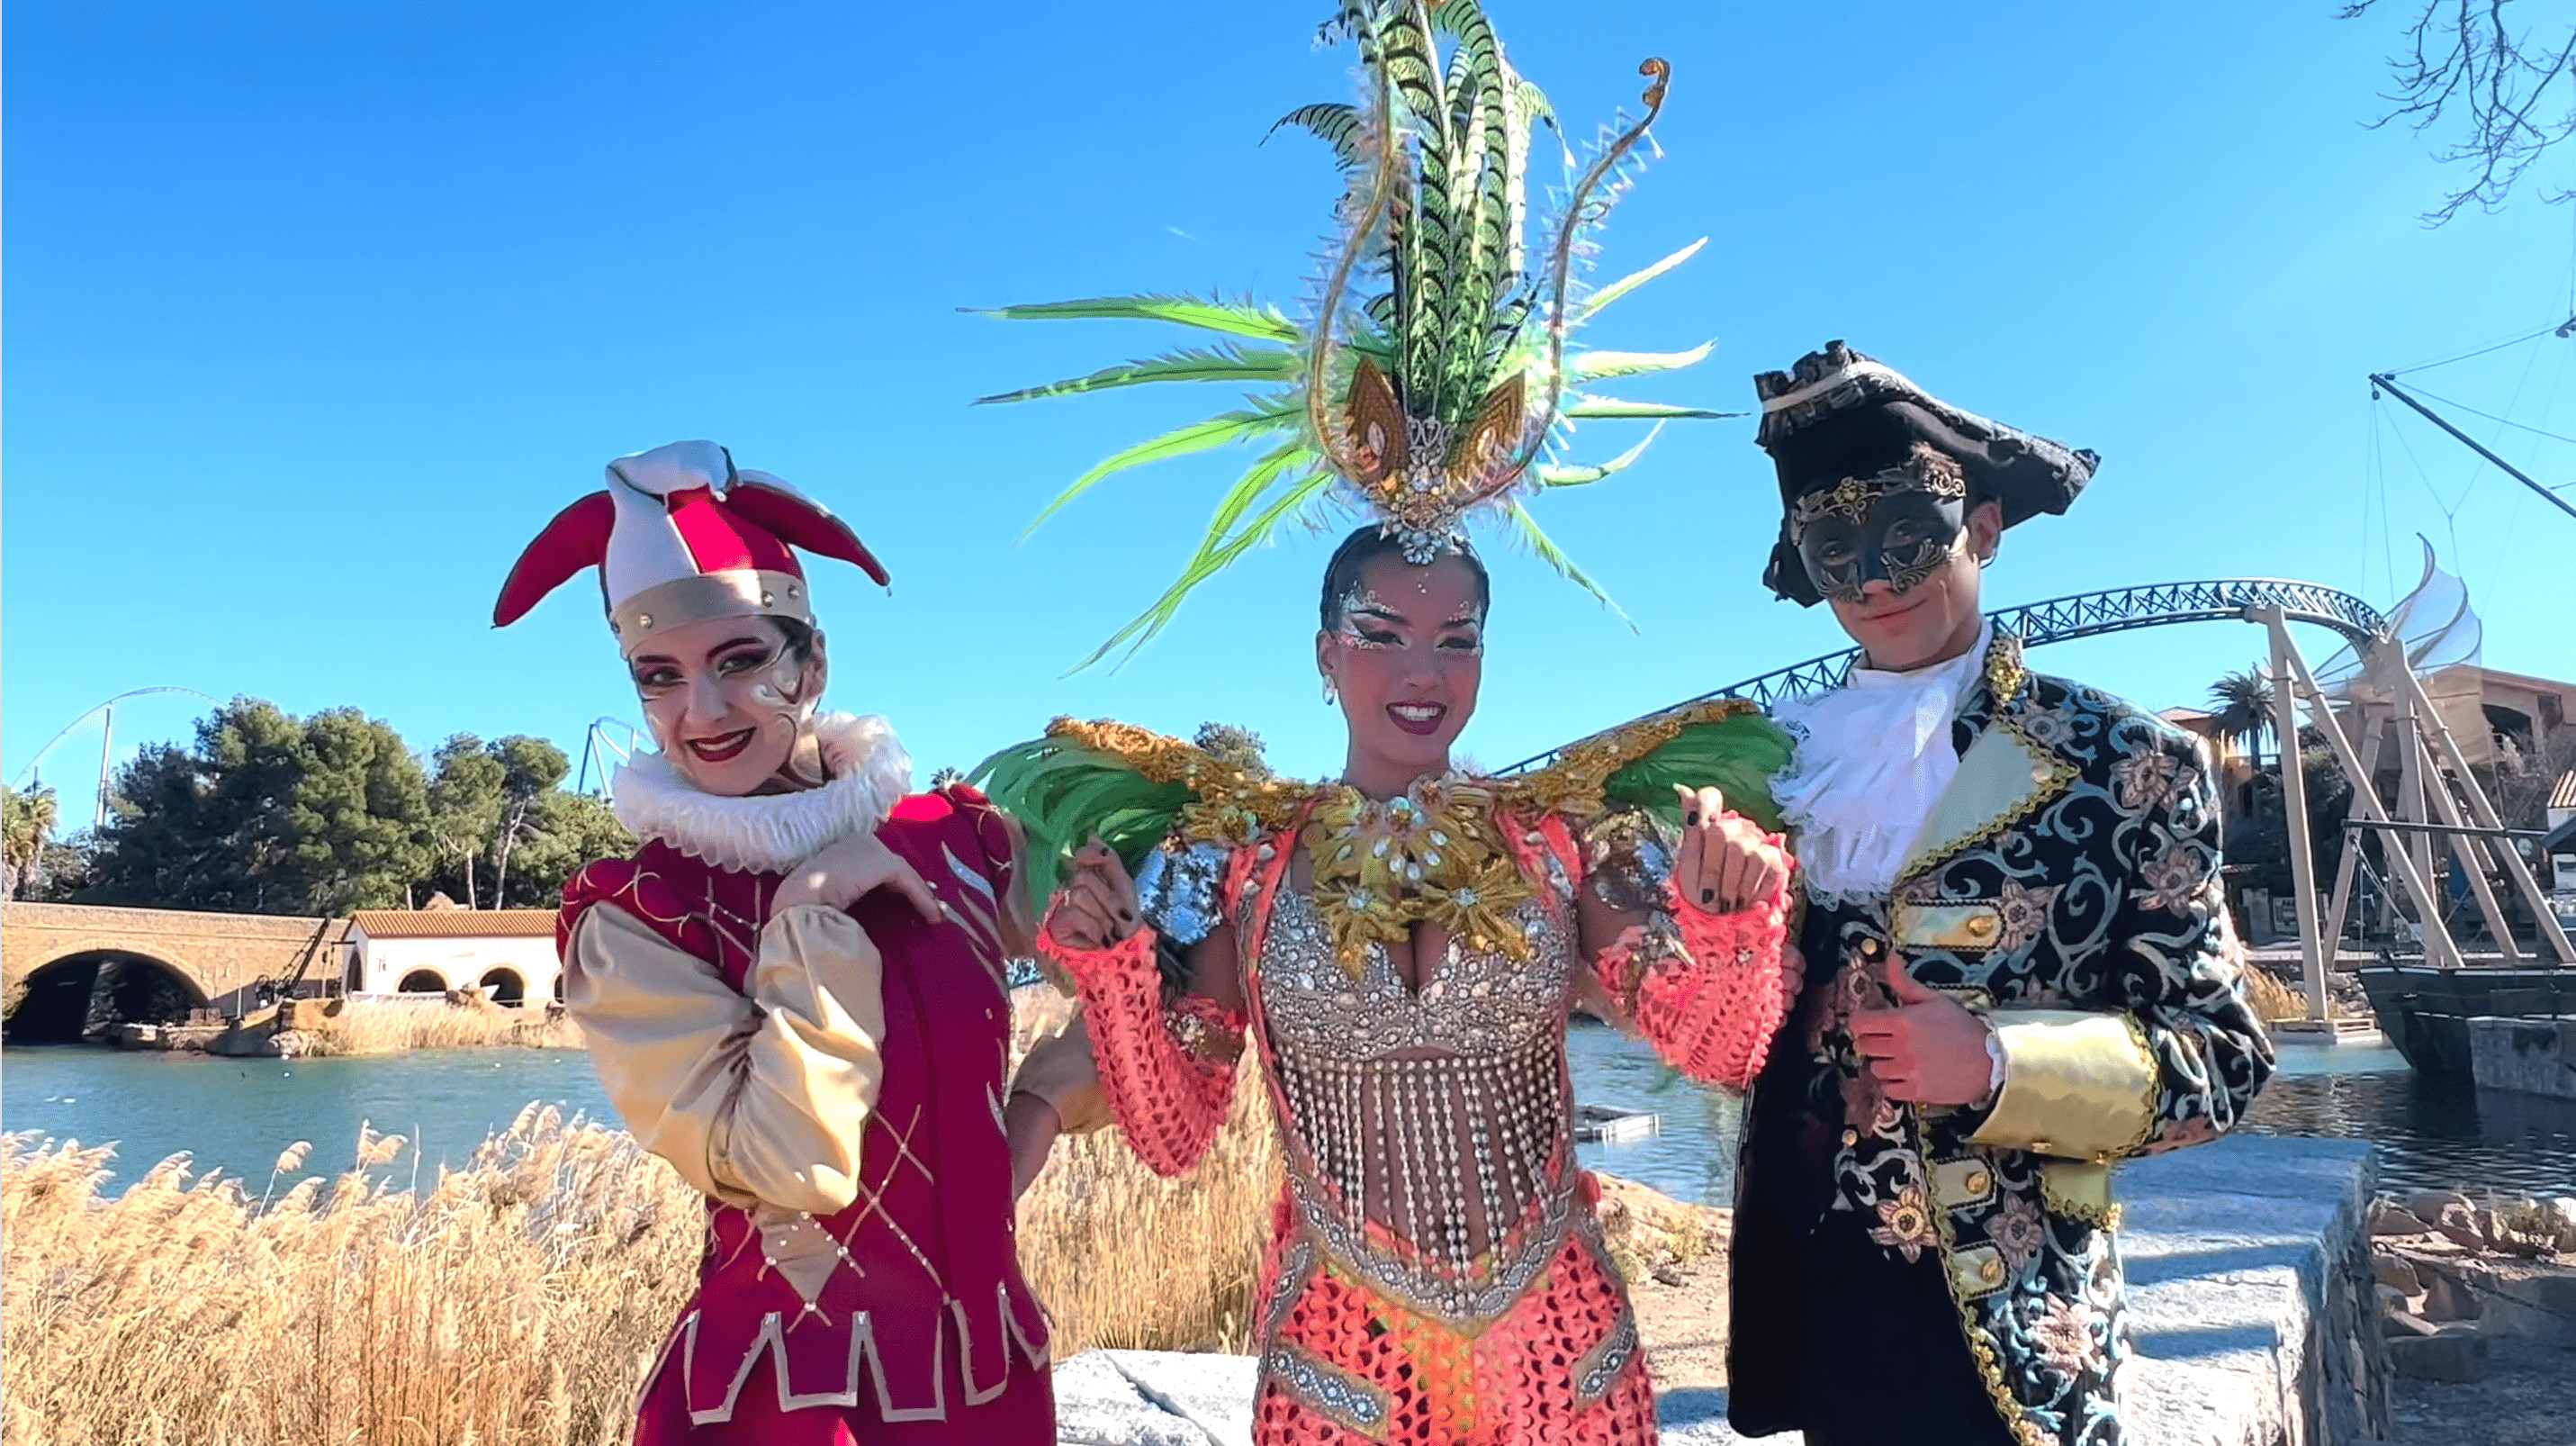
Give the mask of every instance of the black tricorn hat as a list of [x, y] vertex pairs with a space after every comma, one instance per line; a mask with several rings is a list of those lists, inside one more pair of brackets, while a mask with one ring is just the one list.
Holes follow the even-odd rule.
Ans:
[[2006, 528], [2041, 513], [2062, 514], [2091, 478], [2100, 460], [2095, 452], [2070, 448], [1941, 403], [1904, 376], [1837, 341], [1800, 359], [1790, 371], [1758, 373], [1753, 382], [1763, 408], [1757, 439], [1776, 464], [1783, 508], [1781, 531], [1763, 578], [1776, 595], [1809, 607], [1821, 600], [1789, 535], [1788, 511], [1801, 495], [1904, 464], [1916, 444], [1927, 444], [1959, 463], [1968, 480], [1972, 500], [1997, 502]]

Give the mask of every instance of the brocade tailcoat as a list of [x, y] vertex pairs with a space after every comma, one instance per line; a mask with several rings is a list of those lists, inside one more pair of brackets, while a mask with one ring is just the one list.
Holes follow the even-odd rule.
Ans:
[[[2210, 1140], [2236, 1124], [2273, 1068], [2272, 1047], [2240, 988], [2240, 955], [2220, 892], [2218, 822], [2207, 764], [2197, 740], [2134, 706], [2074, 682], [2024, 671], [2018, 639], [1998, 634], [1953, 718], [1959, 765], [1887, 894], [1812, 896], [1799, 934], [1809, 981], [1752, 1096], [1739, 1182], [1730, 1356], [1731, 1414], [1738, 1429], [1764, 1434], [1796, 1425], [1799, 1345], [1770, 1324], [1784, 1318], [1794, 1240], [1836, 1211], [1853, 1212], [1876, 1243], [1899, 1260], [1937, 1259], [1991, 1404], [2023, 1446], [2118, 1446], [2117, 1371], [2127, 1349], [2111, 1173], [2117, 1161]], [[1914, 979], [1990, 1018], [2005, 1056], [2006, 1084], [1989, 1104], [1959, 1109], [1891, 1102], [1854, 1055], [1848, 1015], [1895, 1002], [1885, 983], [1890, 953], [1903, 956]], [[1867, 1390], [1866, 1362], [1853, 1362], [1853, 1387]]]

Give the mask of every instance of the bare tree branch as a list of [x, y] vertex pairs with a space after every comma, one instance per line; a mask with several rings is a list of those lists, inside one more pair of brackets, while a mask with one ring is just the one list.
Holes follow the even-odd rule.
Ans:
[[[2517, 29], [2507, 8], [2525, 0], [2409, 0], [2422, 7], [2404, 31], [2402, 48], [2388, 62], [2395, 89], [2381, 96], [2389, 108], [2369, 125], [2374, 129], [2400, 121], [2421, 134], [2448, 120], [2466, 136], [2434, 151], [2437, 162], [2463, 165], [2474, 177], [2423, 219], [2438, 226], [2472, 203], [2490, 212], [2500, 209], [2527, 170], [2553, 145], [2576, 133], [2576, 23], [2568, 22], [2564, 39], [2540, 37], [2531, 24]], [[2337, 18], [2358, 20], [2381, 0], [2348, 0]], [[2542, 191], [2542, 200], [2553, 205], [2576, 196], [2576, 190]]]

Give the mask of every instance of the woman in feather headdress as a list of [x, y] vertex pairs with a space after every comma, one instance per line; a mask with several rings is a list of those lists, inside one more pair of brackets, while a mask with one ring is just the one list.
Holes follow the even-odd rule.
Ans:
[[[1078, 988], [1100, 1088], [1131, 1147], [1160, 1173], [1190, 1169], [1224, 1120], [1245, 1045], [1256, 1049], [1281, 1133], [1287, 1175], [1261, 1282], [1257, 1442], [1652, 1442], [1656, 1416], [1632, 1311], [1593, 1218], [1597, 1190], [1573, 1161], [1565, 1031], [1576, 1002], [1632, 1025], [1693, 1078], [1741, 1088], [1756, 1073], [1791, 986], [1782, 951], [1786, 865], [1763, 786], [1786, 741], [1748, 706], [1721, 702], [1659, 716], [1571, 748], [1550, 769], [1511, 778], [1457, 773], [1450, 748], [1476, 706], [1490, 588], [1463, 525], [1479, 509], [1505, 513], [1535, 539], [1518, 495], [1525, 486], [1605, 475], [1539, 465], [1552, 430], [1568, 416], [1650, 414], [1606, 399], [1565, 401], [1569, 381], [1696, 359], [1569, 355], [1569, 270], [1646, 122], [1618, 131], [1573, 186], [1551, 250], [1527, 268], [1519, 244], [1528, 135], [1545, 102], [1511, 70], [1476, 4], [1369, 3], [1344, 8], [1371, 86], [1366, 106], [1309, 107], [1291, 118], [1330, 139], [1356, 177], [1310, 330], [1249, 307], [1157, 297], [1012, 309], [1014, 317], [1153, 316], [1268, 338], [1277, 345], [1134, 364], [1014, 398], [1171, 377], [1272, 376], [1288, 385], [1252, 408], [1116, 458], [1087, 477], [1218, 434], [1283, 436], [1229, 496], [1183, 580], [1111, 644], [1150, 637], [1196, 583], [1335, 487], [1373, 514], [1327, 565], [1312, 658], [1350, 730], [1339, 779], [1305, 786], [1131, 726], [1066, 722], [986, 763], [979, 775], [1032, 835], [1032, 888], [1062, 861], [1039, 948]], [[1077, 1090], [1031, 1082], [1010, 1107], [1024, 1182]], [[1646, 120], [1663, 101], [1665, 67], [1652, 61]], [[1387, 289], [1355, 302], [1354, 279], [1383, 274]]]

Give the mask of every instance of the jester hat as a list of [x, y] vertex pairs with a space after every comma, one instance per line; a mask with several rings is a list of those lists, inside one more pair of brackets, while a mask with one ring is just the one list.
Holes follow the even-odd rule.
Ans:
[[736, 469], [728, 451], [712, 441], [684, 441], [609, 462], [606, 488], [582, 498], [558, 514], [524, 550], [504, 584], [494, 608], [494, 626], [508, 626], [584, 567], [597, 566], [611, 631], [628, 657], [657, 632], [718, 617], [770, 616], [813, 624], [809, 590], [795, 548], [855, 564], [883, 587], [889, 574], [847, 524], [770, 473]]

